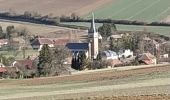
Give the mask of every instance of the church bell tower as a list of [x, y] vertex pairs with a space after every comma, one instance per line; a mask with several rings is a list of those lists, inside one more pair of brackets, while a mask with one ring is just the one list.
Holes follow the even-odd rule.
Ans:
[[89, 42], [91, 45], [91, 59], [96, 59], [98, 54], [98, 35], [99, 37], [97, 30], [96, 32], [95, 22], [94, 15], [92, 12], [92, 17], [91, 26], [89, 30], [88, 29], [88, 34]]

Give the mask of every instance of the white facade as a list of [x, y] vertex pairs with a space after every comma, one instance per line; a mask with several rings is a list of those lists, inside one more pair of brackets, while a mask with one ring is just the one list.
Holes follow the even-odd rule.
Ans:
[[0, 63], [0, 67], [5, 67], [4, 64]]
[[125, 51], [121, 53], [120, 51], [119, 53], [119, 57], [125, 57], [125, 58], [129, 57], [133, 57], [133, 51], [132, 51], [129, 49], [125, 50], [123, 50]]
[[112, 60], [119, 59], [119, 56], [116, 54], [117, 53], [110, 50], [106, 50], [108, 51], [103, 51], [101, 55], [103, 61], [104, 60]]
[[[33, 46], [33, 48], [37, 48], [39, 52], [40, 50], [41, 52], [41, 50], [43, 46], [44, 45], [40, 45], [40, 46], [35, 47], [37, 46]], [[48, 44], [49, 47], [52, 48], [54, 47], [54, 44]]]

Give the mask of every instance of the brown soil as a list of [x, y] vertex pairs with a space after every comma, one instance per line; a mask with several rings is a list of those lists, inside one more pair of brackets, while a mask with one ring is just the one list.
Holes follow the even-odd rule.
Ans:
[[[89, 100], [169, 100], [170, 99], [170, 95], [164, 95], [158, 94], [160, 95], [148, 95], [134, 96], [128, 96], [114, 97], [89, 97], [85, 99]], [[78, 100], [82, 100], [80, 99], [75, 99]]]
[[29, 86], [36, 85], [40, 85], [53, 84], [65, 82], [78, 82], [76, 81], [85, 82], [97, 81], [108, 80], [112, 80], [122, 78], [127, 78], [131, 76], [135, 76], [149, 74], [163, 72], [168, 72], [170, 71], [170, 67], [169, 66], [165, 66], [161, 67], [162, 66], [158, 67], [155, 67], [139, 69], [124, 71], [108, 71], [98, 72], [86, 74], [76, 75], [56, 77], [40, 78], [31, 79], [19, 80], [11, 80], [9, 83], [9, 80], [5, 81], [4, 79], [4, 81], [0, 81], [0, 85], [2, 86], [15, 85], [24, 85]]
[[23, 13], [25, 11], [34, 11], [38, 12], [42, 14], [49, 14], [51, 13], [55, 15], [69, 15], [74, 12], [78, 13], [79, 15], [83, 15], [87, 14], [87, 13], [92, 11], [98, 7], [102, 6], [104, 4], [108, 3], [113, 0], [0, 0], [0, 7], [1, 11], [7, 11], [9, 10], [13, 12]]

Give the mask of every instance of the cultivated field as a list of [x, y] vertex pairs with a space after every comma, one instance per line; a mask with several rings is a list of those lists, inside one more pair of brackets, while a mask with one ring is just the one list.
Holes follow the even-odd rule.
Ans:
[[56, 16], [66, 15], [70, 15], [70, 14], [75, 12], [76, 13], [79, 15], [84, 15], [101, 6], [108, 3], [113, 0], [0, 0], [0, 7], [1, 11], [7, 11], [11, 10], [11, 11], [19, 13], [23, 13], [25, 11], [32, 11], [40, 13], [44, 15], [52, 13], [50, 14], [52, 14]]
[[[153, 32], [159, 34], [167, 36], [170, 36], [170, 27], [166, 26], [168, 27], [164, 26], [145, 26], [131, 25], [124, 25], [116, 24], [116, 26], [119, 32], [120, 31], [143, 31], [144, 29], [149, 32]], [[73, 25], [84, 26], [89, 27], [90, 25], [90, 23], [76, 22], [70, 22], [68, 23], [62, 23], [64, 24]], [[96, 27], [98, 28], [99, 27], [103, 25], [100, 23], [96, 23]]]
[[170, 92], [170, 82], [169, 84], [170, 78], [170, 66], [159, 66], [155, 67], [122, 71], [110, 70], [79, 74], [75, 75], [67, 76], [56, 77], [42, 78], [29, 79], [21, 80], [0, 80], [0, 100], [59, 100], [66, 99], [73, 100], [71, 99], [82, 100], [134, 100], [132, 99], [137, 100], [134, 98], [138, 98], [138, 100], [144, 100], [150, 98], [149, 100], [161, 100], [163, 99], [168, 100]]
[[[150, 21], [169, 21], [168, 15], [169, 17], [170, 13], [170, 0], [112, 0], [112, 3], [109, 4], [100, 8], [95, 11], [95, 16], [98, 18], [105, 18], [120, 19], [133, 20]], [[85, 16], [88, 17], [90, 16]]]
[[14, 21], [4, 20], [0, 19], [0, 27], [1, 25], [4, 31], [5, 31], [7, 26], [12, 25], [14, 25], [16, 29], [25, 28], [27, 29], [30, 35], [38, 35], [47, 37], [56, 38], [69, 38], [74, 40], [78, 40], [80, 39], [84, 40], [84, 38], [87, 34], [87, 32], [83, 30], [79, 30], [67, 28], [55, 26], [48, 25], [38, 24], [30, 23], [26, 22]]

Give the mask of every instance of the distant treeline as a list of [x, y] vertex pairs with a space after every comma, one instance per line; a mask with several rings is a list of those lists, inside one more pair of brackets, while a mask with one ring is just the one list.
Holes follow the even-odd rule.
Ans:
[[[24, 14], [19, 14], [8, 12], [0, 13], [0, 19], [4, 19], [17, 21], [21, 21], [35, 23], [41, 24], [54, 25], [59, 26], [73, 28], [86, 29], [88, 28], [83, 26], [69, 25], [62, 24], [59, 22], [91, 22], [91, 19], [85, 19], [81, 18], [74, 13], [69, 16], [64, 16], [64, 15], [60, 17], [52, 17], [51, 15], [47, 15], [43, 16], [42, 15], [37, 13], [38, 12], [33, 12], [25, 11]], [[166, 22], [149, 22], [139, 21], [135, 20], [137, 21], [125, 20], [121, 20], [105, 19], [95, 19], [95, 22], [98, 23], [112, 23], [117, 24], [130, 25], [134, 25], [151, 26], [170, 26], [170, 23]]]
[[[95, 19], [95, 22], [98, 23], [112, 23], [117, 24], [130, 25], [134, 25], [149, 26], [170, 26], [170, 23], [168, 22], [148, 22], [140, 21], [134, 20], [136, 21], [126, 20], [120, 20], [106, 19]], [[75, 20], [69, 19], [60, 20], [63, 22], [91, 22], [91, 20], [87, 19], [81, 19]]]
[[[30, 12], [26, 11], [26, 12], [23, 13], [25, 14], [20, 14], [12, 13], [8, 12], [0, 13], [0, 19], [8, 20], [17, 21], [29, 22], [39, 24], [53, 25], [58, 26], [70, 28], [79, 29], [87, 29], [87, 27], [82, 26], [70, 25], [62, 24], [61, 25], [60, 20], [67, 19], [68, 19], [68, 18], [68, 17], [63, 17], [65, 16], [59, 17], [52, 17], [49, 15], [47, 15], [43, 16], [35, 12]], [[69, 18], [69, 19], [71, 18], [69, 17]]]

